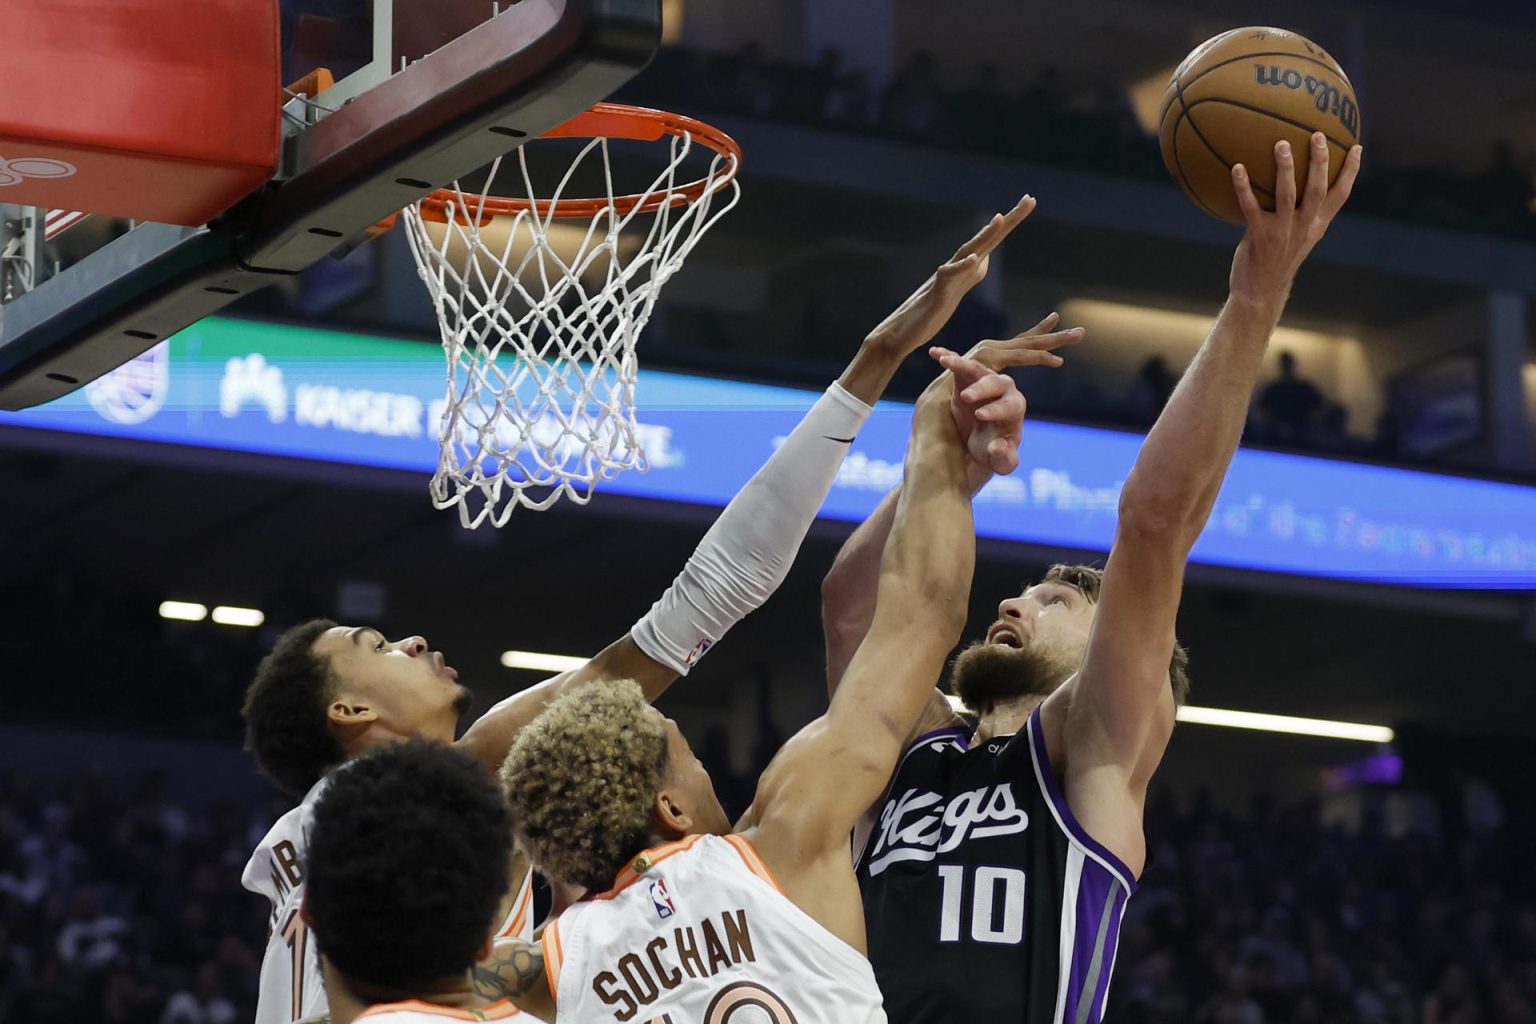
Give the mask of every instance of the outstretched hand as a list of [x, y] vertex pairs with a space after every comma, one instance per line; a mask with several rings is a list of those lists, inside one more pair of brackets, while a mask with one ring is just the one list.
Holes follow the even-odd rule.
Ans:
[[929, 353], [955, 376], [951, 402], [952, 412], [977, 473], [973, 478], [973, 486], [980, 487], [991, 474], [1009, 474], [1018, 466], [1017, 447], [1021, 439], [1026, 403], [1014, 380], [1001, 372], [1014, 367], [1035, 366], [1060, 367], [1064, 359], [1053, 350], [1080, 342], [1085, 334], [1081, 328], [1053, 331], [1060, 318], [1054, 312], [1029, 329], [1007, 340], [988, 340], [978, 343], [963, 357], [937, 346]]
[[1345, 163], [1331, 188], [1328, 184], [1329, 143], [1319, 131], [1310, 137], [1306, 187], [1298, 203], [1293, 156], [1289, 142], [1281, 141], [1275, 147], [1276, 172], [1275, 211], [1267, 213], [1258, 202], [1246, 168], [1241, 163], [1232, 166], [1232, 179], [1247, 230], [1237, 249], [1231, 271], [1230, 286], [1233, 297], [1261, 303], [1283, 303], [1297, 271], [1348, 199], [1361, 166], [1362, 146], [1354, 145], [1345, 157]]
[[1026, 194], [1007, 214], [997, 214], [893, 312], [869, 334], [865, 343], [878, 345], [898, 358], [906, 356], [931, 340], [949, 319], [964, 296], [987, 275], [990, 254], [1035, 208], [1035, 200]]
[[972, 461], [991, 473], [1010, 474], [1018, 465], [1017, 447], [1021, 439], [1026, 403], [1013, 378], [991, 370], [984, 363], [935, 346], [929, 352], [945, 369], [951, 378], [951, 409], [962, 440]]

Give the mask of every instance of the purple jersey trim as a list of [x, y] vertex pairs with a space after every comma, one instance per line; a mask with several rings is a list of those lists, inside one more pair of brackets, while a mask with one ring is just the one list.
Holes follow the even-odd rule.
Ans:
[[1062, 788], [1048, 757], [1041, 719], [1041, 708], [1036, 708], [1029, 718], [1028, 726], [1031, 754], [1036, 772], [1059, 822], [1070, 837], [1117, 875], [1129, 894], [1136, 889], [1136, 876], [1121, 860], [1091, 836], [1080, 824], [1068, 805]]
[[1100, 1021], [1102, 1008], [1110, 982], [1114, 955], [1118, 945], [1120, 926], [1129, 892], [1113, 872], [1085, 857], [1073, 912], [1076, 919], [1073, 956], [1066, 1004], [1070, 1021]]
[[[944, 734], [953, 733], [958, 738], [968, 739], [973, 730], [968, 727], [959, 725], [952, 725], [933, 730], [921, 735], [908, 744], [901, 760], [904, 761], [907, 754], [920, 745]], [[899, 761], [897, 771], [901, 768]]]

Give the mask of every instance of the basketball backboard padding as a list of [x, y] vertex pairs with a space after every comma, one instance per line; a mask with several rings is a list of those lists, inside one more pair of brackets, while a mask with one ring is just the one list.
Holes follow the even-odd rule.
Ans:
[[400, 71], [288, 140], [281, 179], [201, 229], [175, 229], [153, 224], [134, 229], [38, 288], [0, 308], [0, 410], [25, 408], [63, 396], [230, 302], [313, 264], [374, 223], [575, 115], [611, 93], [644, 67], [660, 43], [660, 0], [521, 0]]

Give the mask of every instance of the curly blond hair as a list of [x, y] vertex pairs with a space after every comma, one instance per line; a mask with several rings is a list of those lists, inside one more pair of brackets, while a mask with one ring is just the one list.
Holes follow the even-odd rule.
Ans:
[[521, 732], [500, 769], [500, 778], [512, 810], [517, 831], [539, 869], [554, 879], [596, 890], [607, 890], [626, 861], [650, 844], [653, 802], [667, 774], [668, 758], [666, 731], [658, 715], [652, 714], [637, 682], [627, 680], [590, 685], [556, 700]]

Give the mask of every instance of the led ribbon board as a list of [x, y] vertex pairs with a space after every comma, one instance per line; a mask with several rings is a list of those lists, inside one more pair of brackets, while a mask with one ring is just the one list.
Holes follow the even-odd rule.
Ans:
[[[437, 461], [436, 433], [445, 398], [442, 357], [435, 347], [312, 328], [208, 318], [101, 380], [46, 406], [0, 416], [0, 424], [390, 468], [421, 473], [423, 488]], [[1193, 558], [1202, 563], [1293, 574], [1436, 587], [1536, 589], [1536, 488], [1287, 454], [1240, 450]], [[720, 506], [731, 498], [817, 397], [808, 391], [642, 370], [636, 398], [649, 471], [624, 473], [600, 485], [601, 492]], [[1027, 423], [1020, 470], [983, 490], [976, 507], [977, 531], [987, 538], [1103, 552], [1112, 540], [1119, 491], [1143, 438], [1131, 433], [1035, 421]], [[900, 478], [911, 406], [883, 402], [857, 439], [822, 511], [824, 518], [861, 520]]]

